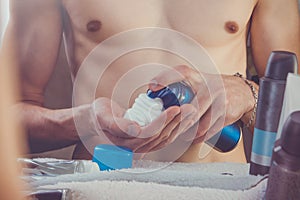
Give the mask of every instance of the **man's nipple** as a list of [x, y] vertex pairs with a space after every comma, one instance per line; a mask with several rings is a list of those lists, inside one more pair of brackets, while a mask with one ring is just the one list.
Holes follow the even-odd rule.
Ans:
[[92, 20], [88, 22], [86, 28], [87, 26], [87, 30], [90, 32], [95, 32], [99, 30], [100, 30], [100, 29], [102, 25], [102, 23], [100, 21], [96, 20]]
[[239, 28], [238, 24], [236, 24], [238, 23], [233, 21], [229, 21], [225, 23], [225, 29], [228, 33], [232, 33], [233, 34], [237, 32], [238, 32]]

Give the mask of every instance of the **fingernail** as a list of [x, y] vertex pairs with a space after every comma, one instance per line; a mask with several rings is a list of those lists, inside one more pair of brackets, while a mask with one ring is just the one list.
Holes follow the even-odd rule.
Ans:
[[137, 125], [132, 125], [134, 124], [130, 125], [129, 124], [127, 134], [133, 137], [137, 137], [139, 134], [139, 129]]
[[155, 89], [158, 85], [158, 82], [154, 79], [149, 82], [149, 87], [150, 85], [151, 89]]

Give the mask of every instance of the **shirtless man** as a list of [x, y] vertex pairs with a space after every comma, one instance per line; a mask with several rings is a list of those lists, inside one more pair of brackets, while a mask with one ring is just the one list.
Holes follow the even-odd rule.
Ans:
[[[136, 28], [151, 27], [157, 27], [173, 29], [187, 35], [203, 45], [215, 63], [221, 73], [226, 95], [226, 107], [221, 108], [219, 116], [225, 117], [224, 126], [232, 123], [240, 119], [245, 123], [249, 121], [255, 102], [250, 87], [240, 78], [231, 75], [238, 72], [245, 76], [246, 70], [246, 42], [249, 31], [251, 36], [251, 45], [257, 72], [260, 77], [264, 74], [266, 63], [271, 51], [276, 50], [285, 50], [294, 52], [299, 56], [299, 17], [297, 0], [240, 0], [216, 1], [192, 0], [188, 1], [160, 0], [149, 0], [145, 1], [137, 0], [124, 1], [92, 0], [11, 0], [10, 8], [11, 12], [10, 20], [4, 41], [4, 46], [11, 45], [15, 47], [14, 55], [20, 69], [22, 100], [19, 106], [26, 126], [29, 145], [32, 152], [39, 152], [59, 148], [80, 142], [74, 122], [74, 118], [85, 119], [87, 124], [92, 124], [90, 113], [95, 112], [101, 128], [108, 138], [118, 145], [126, 146], [138, 151], [146, 152], [156, 150], [165, 146], [184, 133], [177, 133], [176, 128], [181, 122], [181, 114], [190, 112], [191, 107], [173, 107], [165, 111], [158, 120], [166, 119], [164, 128], [156, 133], [150, 138], [143, 139], [130, 136], [147, 132], [155, 123], [145, 128], [137, 126], [134, 122], [123, 119], [124, 109], [127, 105], [117, 102], [118, 116], [113, 117], [110, 102], [112, 91], [120, 77], [136, 65], [149, 62], [163, 63], [176, 68], [196, 89], [200, 87], [202, 81], [200, 76], [195, 76], [192, 69], [180, 59], [173, 58], [169, 63], [165, 52], [147, 50], [135, 52], [121, 57], [106, 70], [97, 88], [97, 99], [91, 104], [82, 105], [72, 109], [50, 110], [43, 107], [43, 97], [44, 89], [53, 71], [61, 41], [65, 41], [68, 59], [71, 69], [73, 78], [75, 78], [80, 67], [84, 60], [95, 47], [104, 40], [120, 32]], [[209, 100], [199, 98], [199, 105], [205, 104], [206, 110], [200, 110], [195, 119], [184, 119], [185, 123], [197, 122], [200, 127], [193, 145], [183, 154], [179, 161], [194, 162], [200, 161], [197, 156], [205, 134], [217, 129], [210, 121], [210, 105], [221, 100], [218, 92], [213, 92]], [[205, 161], [245, 161], [241, 141], [235, 151], [220, 156], [217, 152], [212, 151]], [[105, 142], [89, 125], [90, 130], [85, 130], [85, 141], [92, 152], [93, 145]], [[166, 73], [162, 73], [152, 80], [164, 85], [177, 80]], [[78, 158], [85, 157], [83, 146], [79, 145], [75, 152]], [[209, 82], [214, 83], [214, 76], [208, 76]], [[155, 84], [151, 83], [150, 87], [155, 90]], [[117, 48], [115, 45], [107, 48]], [[211, 119], [214, 123], [218, 119]]]

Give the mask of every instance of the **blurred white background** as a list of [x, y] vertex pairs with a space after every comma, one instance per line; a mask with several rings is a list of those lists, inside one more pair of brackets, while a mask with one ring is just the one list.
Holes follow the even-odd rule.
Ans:
[[9, 5], [8, 1], [10, 0], [0, 0], [0, 16], [1, 14], [0, 19], [0, 36], [1, 40], [0, 41], [0, 46], [1, 44], [3, 33], [7, 24], [9, 16], [9, 12], [8, 3]]

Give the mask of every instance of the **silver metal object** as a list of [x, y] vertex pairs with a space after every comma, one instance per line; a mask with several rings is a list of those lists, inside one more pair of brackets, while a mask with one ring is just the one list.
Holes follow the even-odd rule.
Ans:
[[42, 175], [49, 176], [56, 176], [66, 174], [82, 173], [85, 172], [84, 165], [83, 161], [79, 160], [56, 160], [44, 162], [39, 161], [31, 159], [24, 158], [20, 159], [17, 160], [26, 166], [23, 170], [24, 173], [29, 175], [33, 175], [42, 176]]
[[26, 196], [35, 200], [49, 200], [47, 199], [56, 200], [71, 200], [72, 198], [71, 191], [68, 189], [39, 189], [28, 193]]

